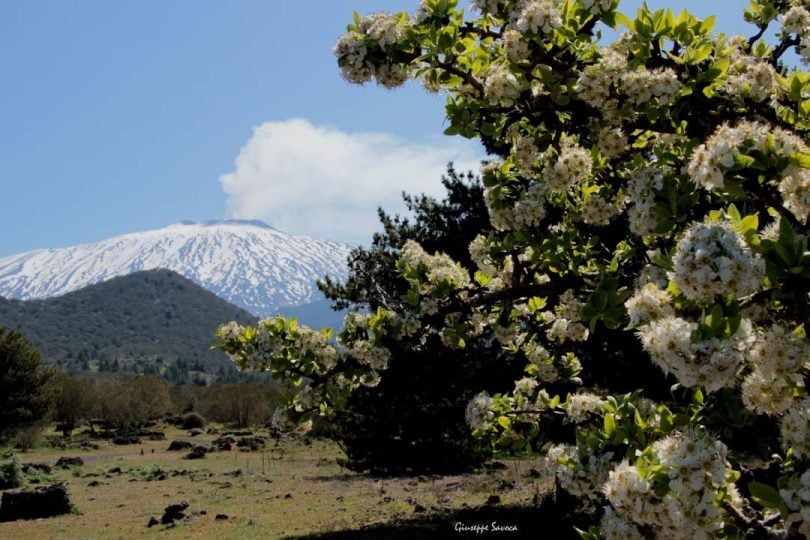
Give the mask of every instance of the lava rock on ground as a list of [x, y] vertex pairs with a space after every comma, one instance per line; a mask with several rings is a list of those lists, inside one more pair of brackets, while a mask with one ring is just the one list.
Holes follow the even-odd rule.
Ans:
[[55, 466], [58, 468], [68, 468], [72, 466], [80, 466], [84, 465], [84, 460], [80, 457], [60, 457], [57, 461]]
[[171, 524], [175, 521], [185, 519], [185, 511], [189, 505], [186, 501], [181, 503], [169, 505], [164, 509], [164, 513], [160, 521], [163, 524]]
[[69, 513], [72, 509], [67, 491], [63, 484], [54, 484], [49, 486], [41, 487], [30, 490], [4, 491], [0, 500], [0, 522], [12, 521], [26, 519], [35, 519], [51, 517]]
[[201, 446], [195, 446], [190, 453], [186, 455], [183, 459], [201, 459], [205, 457], [206, 453], [206, 449]]
[[178, 440], [173, 440], [167, 450], [168, 451], [180, 451], [190, 449], [196, 446], [190, 442], [186, 441]]

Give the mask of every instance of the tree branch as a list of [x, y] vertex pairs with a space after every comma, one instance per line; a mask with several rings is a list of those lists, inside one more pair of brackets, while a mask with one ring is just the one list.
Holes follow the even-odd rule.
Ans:
[[785, 538], [788, 536], [780, 534], [768, 527], [762, 522], [754, 518], [748, 518], [739, 510], [731, 505], [728, 501], [723, 501], [722, 507], [734, 520], [746, 536], [753, 533], [753, 537], [757, 538], [772, 539]]
[[750, 54], [753, 46], [764, 34], [767, 30], [769, 23], [758, 24], [759, 31], [754, 35], [748, 39], [747, 44], [745, 51]]
[[776, 68], [778, 65], [780, 58], [791, 46], [795, 46], [799, 45], [800, 41], [798, 37], [789, 38], [783, 39], [780, 43], [772, 52], [770, 58], [769, 63]]
[[439, 61], [437, 59], [436, 65], [440, 68], [451, 74], [458, 76], [468, 84], [477, 90], [480, 95], [484, 96], [484, 87], [482, 83], [469, 73], [461, 70], [455, 66], [447, 62]]

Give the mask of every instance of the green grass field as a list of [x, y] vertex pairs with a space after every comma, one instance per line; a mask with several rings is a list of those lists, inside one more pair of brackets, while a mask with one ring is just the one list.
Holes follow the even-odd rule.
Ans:
[[[116, 446], [101, 440], [98, 450], [38, 448], [18, 455], [22, 463], [43, 462], [53, 465], [60, 456], [81, 456], [86, 465], [65, 470], [57, 469], [40, 479], [41, 485], [62, 481], [67, 486], [75, 511], [69, 515], [47, 519], [0, 523], [0, 539], [93, 538], [252, 538], [341, 537], [340, 531], [364, 530], [362, 538], [414, 537], [415, 531], [427, 531], [431, 537], [464, 536], [454, 532], [454, 512], [465, 512], [486, 522], [490, 512], [506, 506], [531, 507], [552, 485], [538, 460], [503, 460], [504, 469], [457, 476], [380, 479], [345, 471], [336, 461], [343, 455], [333, 443], [322, 441], [285, 440], [278, 443], [270, 440], [264, 451], [245, 452], [234, 450], [212, 453], [199, 460], [183, 460], [188, 451], [167, 452], [171, 439], [188, 437], [187, 433], [166, 427], [167, 441], [145, 441], [139, 445]], [[151, 516], [159, 520], [166, 505], [188, 501], [188, 518], [170, 526], [146, 527]], [[500, 498], [498, 505], [485, 505], [493, 494]], [[204, 434], [197, 439], [210, 441], [217, 436]], [[218, 514], [228, 515], [228, 520], [216, 520]], [[121, 473], [109, 472], [120, 467]]]

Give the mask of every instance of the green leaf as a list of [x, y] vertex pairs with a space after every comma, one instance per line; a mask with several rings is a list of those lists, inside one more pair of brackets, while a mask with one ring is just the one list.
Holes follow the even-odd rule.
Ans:
[[810, 168], [810, 154], [800, 153], [795, 153], [790, 156], [790, 160], [793, 164], [805, 169]]
[[636, 425], [642, 430], [646, 428], [647, 426], [646, 422], [643, 419], [638, 409], [634, 409], [634, 420]]
[[786, 511], [787, 508], [785, 503], [777, 490], [769, 485], [754, 481], [753, 481], [748, 484], [748, 488], [752, 498], [756, 502], [766, 508], [775, 509], [780, 511]]
[[732, 204], [727, 208], [727, 213], [734, 223], [738, 222], [741, 220], [741, 216], [738, 209], [737, 208], [734, 204]]
[[610, 413], [605, 414], [603, 421], [604, 427], [604, 431], [607, 437], [610, 438], [615, 434], [617, 427], [614, 414]]
[[715, 304], [710, 313], [706, 318], [706, 324], [715, 332], [721, 328], [722, 328], [724, 320], [723, 312], [722, 308], [720, 304]]
[[511, 425], [511, 422], [509, 418], [505, 416], [500, 416], [497, 421], [499, 425], [505, 429], [510, 429]]
[[616, 12], [615, 17], [615, 22], [628, 28], [633, 28], [633, 20], [626, 15], [620, 12]]

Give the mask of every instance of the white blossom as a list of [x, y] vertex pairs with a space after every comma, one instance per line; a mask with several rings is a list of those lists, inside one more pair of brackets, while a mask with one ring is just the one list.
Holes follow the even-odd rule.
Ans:
[[792, 448], [795, 456], [800, 459], [810, 457], [810, 398], [804, 398], [796, 401], [790, 409], [784, 414], [780, 425], [782, 444], [785, 450]]
[[492, 398], [488, 396], [486, 392], [481, 392], [472, 399], [466, 407], [465, 416], [467, 423], [472, 429], [482, 429], [486, 423], [490, 421], [494, 418], [494, 414], [491, 410], [493, 402]]
[[560, 10], [558, 6], [558, 1], [552, 0], [525, 0], [516, 3], [517, 8], [515, 13], [513, 13], [514, 22], [514, 26], [520, 33], [548, 34], [562, 26], [562, 19]]
[[671, 276], [683, 294], [689, 299], [698, 300], [710, 297], [731, 295], [735, 298], [745, 297], [759, 290], [765, 273], [765, 263], [759, 256], [753, 253], [744, 240], [727, 222], [709, 224], [697, 223], [690, 225], [678, 243], [672, 261], [674, 270]]

